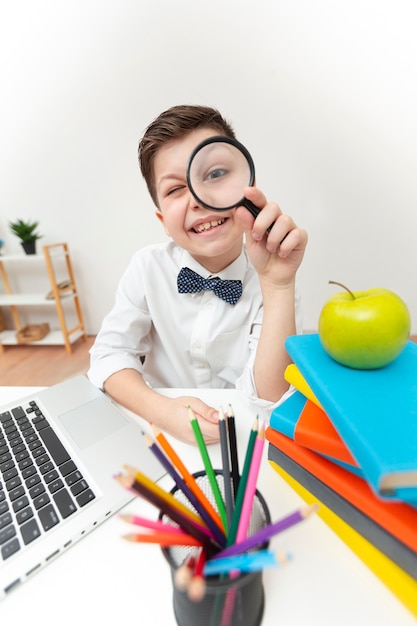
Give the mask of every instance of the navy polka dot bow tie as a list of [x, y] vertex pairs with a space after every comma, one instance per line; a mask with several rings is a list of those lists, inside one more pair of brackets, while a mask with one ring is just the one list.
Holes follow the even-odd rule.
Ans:
[[233, 305], [238, 301], [242, 294], [242, 284], [240, 280], [223, 280], [219, 278], [205, 279], [198, 274], [187, 267], [180, 269], [177, 280], [178, 290], [179, 293], [194, 293], [206, 290], [212, 290], [216, 296]]

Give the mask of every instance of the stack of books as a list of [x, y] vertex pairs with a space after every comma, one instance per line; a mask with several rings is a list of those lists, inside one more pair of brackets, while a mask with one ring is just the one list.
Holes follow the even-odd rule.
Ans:
[[266, 436], [268, 443], [268, 458], [273, 468], [309, 503], [320, 502], [318, 514], [417, 617], [417, 344], [409, 341], [400, 356], [384, 368], [373, 370], [354, 370], [336, 363], [323, 349], [318, 334], [290, 336], [285, 345], [294, 363], [287, 368], [286, 377], [296, 391], [272, 413]]

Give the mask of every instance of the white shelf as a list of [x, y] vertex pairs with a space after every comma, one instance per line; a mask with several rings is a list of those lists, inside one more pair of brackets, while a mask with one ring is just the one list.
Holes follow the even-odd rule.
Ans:
[[[34, 294], [22, 293], [20, 294], [14, 293], [12, 294], [0, 294], [0, 306], [55, 306], [55, 299], [47, 299], [44, 294]], [[60, 296], [60, 300], [71, 299], [75, 298], [73, 293], [67, 293]]]
[[[45, 337], [38, 341], [34, 341], [24, 344], [18, 344], [15, 330], [6, 330], [0, 333], [0, 343], [5, 346], [8, 345], [64, 345], [65, 343], [62, 332], [58, 330], [51, 330]], [[69, 336], [70, 343], [73, 343], [84, 335], [82, 331], [76, 331]]]
[[[54, 308], [62, 331], [53, 331], [41, 340], [30, 342], [29, 345], [65, 345], [67, 352], [71, 355], [71, 344], [79, 338], [86, 336], [81, 310], [75, 283], [69, 251], [67, 243], [58, 243], [42, 247], [44, 254], [24, 255], [25, 254], [0, 255], [0, 280], [3, 284], [3, 291], [0, 295], [0, 307], [9, 307], [15, 329], [21, 328], [23, 325], [20, 319], [18, 307], [31, 307]], [[28, 263], [41, 263], [41, 269], [47, 273], [51, 289], [49, 293], [37, 293], [13, 292], [6, 267], [18, 275], [26, 272]], [[63, 305], [65, 301], [73, 303], [78, 323], [72, 330], [67, 330], [65, 321], [66, 313]], [[28, 345], [18, 343], [16, 337], [16, 330], [0, 332], [0, 353], [3, 345]], [[60, 267], [60, 272], [65, 269], [65, 281], [58, 282], [56, 274], [58, 268], [54, 266], [54, 258]], [[57, 298], [46, 296], [53, 295], [54, 291], [59, 294]], [[19, 262], [26, 264], [25, 268], [19, 266]], [[63, 282], [67, 283], [64, 291]]]
[[[35, 254], [6, 254], [0, 255], [0, 261], [7, 262], [18, 261], [27, 262], [42, 261], [44, 262], [45, 258], [43, 253], [37, 253]], [[50, 257], [63, 257], [68, 256], [66, 252], [60, 249], [58, 250], [50, 250]]]

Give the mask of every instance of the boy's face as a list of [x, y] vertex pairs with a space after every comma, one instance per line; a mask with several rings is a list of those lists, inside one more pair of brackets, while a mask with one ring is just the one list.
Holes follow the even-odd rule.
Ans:
[[198, 143], [209, 137], [220, 134], [209, 128], [194, 130], [184, 137], [169, 143], [159, 150], [154, 161], [154, 176], [159, 208], [156, 214], [164, 226], [166, 234], [172, 238], [177, 244], [189, 252], [197, 261], [211, 272], [219, 272], [236, 259], [242, 250], [243, 228], [233, 209], [219, 212], [201, 207], [191, 193], [186, 182], [186, 166], [191, 153]]

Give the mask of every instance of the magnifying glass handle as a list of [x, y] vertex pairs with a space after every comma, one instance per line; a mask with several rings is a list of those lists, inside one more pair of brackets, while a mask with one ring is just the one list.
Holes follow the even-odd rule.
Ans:
[[[245, 207], [251, 214], [256, 220], [256, 218], [261, 210], [249, 200], [245, 197], [240, 204]], [[274, 221], [267, 229], [268, 234], [271, 230], [275, 222]]]

